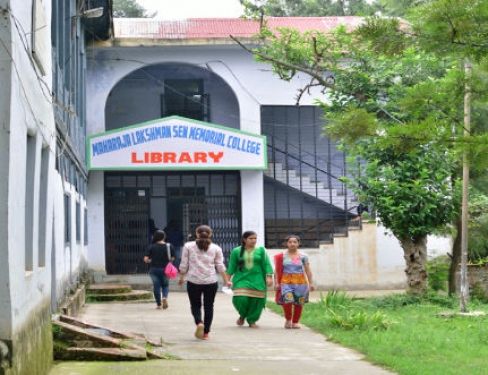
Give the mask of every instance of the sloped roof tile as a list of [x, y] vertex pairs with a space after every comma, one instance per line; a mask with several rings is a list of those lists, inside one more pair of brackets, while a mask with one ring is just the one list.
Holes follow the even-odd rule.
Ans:
[[[118, 18], [114, 20], [115, 38], [131, 38], [176, 40], [195, 39], [227, 39], [231, 35], [242, 38], [251, 37], [259, 32], [259, 21], [239, 18], [196, 18], [176, 21], [143, 19]], [[267, 23], [270, 28], [285, 27], [295, 28], [302, 32], [311, 30], [330, 31], [340, 25], [344, 25], [349, 29], [353, 29], [362, 23], [364, 18], [352, 16], [344, 17], [270, 17], [266, 18]]]

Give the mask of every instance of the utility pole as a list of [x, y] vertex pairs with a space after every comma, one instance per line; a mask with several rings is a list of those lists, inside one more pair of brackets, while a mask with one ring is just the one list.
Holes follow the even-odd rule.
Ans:
[[462, 201], [461, 226], [461, 248], [460, 283], [460, 306], [461, 312], [467, 312], [467, 304], [469, 296], [469, 285], [467, 271], [468, 239], [468, 208], [469, 186], [469, 161], [467, 148], [469, 143], [467, 141], [470, 136], [470, 128], [471, 110], [470, 106], [471, 96], [471, 90], [470, 83], [472, 68], [471, 62], [466, 58], [464, 62], [465, 82], [464, 109], [464, 136], [463, 165]]

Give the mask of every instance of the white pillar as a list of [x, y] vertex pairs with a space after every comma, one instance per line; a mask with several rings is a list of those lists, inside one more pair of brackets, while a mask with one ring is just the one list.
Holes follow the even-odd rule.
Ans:
[[[241, 199], [242, 221], [242, 231], [251, 230], [257, 232], [258, 241], [258, 245], [264, 244], [265, 239], [264, 216], [264, 190], [263, 171], [241, 171]], [[260, 105], [241, 90], [238, 96], [240, 106], [241, 130], [250, 132], [260, 134]]]
[[88, 246], [87, 255], [88, 267], [98, 272], [105, 272], [105, 229], [104, 206], [104, 173], [100, 171], [91, 171], [89, 175], [88, 191], [87, 196], [88, 218]]
[[260, 245], [264, 244], [264, 203], [263, 180], [263, 171], [241, 171], [241, 198], [242, 220], [242, 230], [244, 231], [251, 230], [256, 232], [258, 236], [258, 244]]

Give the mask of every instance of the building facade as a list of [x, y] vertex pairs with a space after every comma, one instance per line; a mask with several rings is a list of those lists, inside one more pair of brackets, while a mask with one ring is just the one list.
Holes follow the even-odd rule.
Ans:
[[[88, 30], [85, 14], [91, 4], [74, 0], [48, 0], [16, 1], [0, 1], [0, 81], [2, 85], [0, 96], [0, 144], [2, 180], [0, 184], [0, 231], [3, 239], [0, 254], [0, 374], [44, 374], [48, 372], [52, 359], [52, 343], [51, 316], [75, 289], [86, 270], [87, 262], [86, 200], [87, 172], [85, 165], [86, 108], [85, 83], [86, 59], [85, 43], [96, 31]], [[97, 6], [104, 9], [98, 27], [110, 27], [111, 11], [108, 1], [99, 1]]]
[[[403, 254], [397, 241], [389, 239], [375, 224], [363, 228], [357, 214], [358, 203], [352, 193], [339, 179], [349, 173], [345, 155], [323, 134], [324, 116], [315, 100], [323, 97], [319, 90], [304, 94], [297, 106], [295, 93], [308, 82], [306, 75], [300, 75], [288, 82], [279, 79], [267, 64], [259, 63], [231, 39], [230, 34], [249, 44], [255, 43], [252, 37], [259, 29], [258, 22], [240, 19], [197, 19], [181, 21], [159, 21], [144, 19], [114, 19], [114, 39], [101, 43], [95, 43], [89, 48], [87, 99], [88, 134], [103, 138], [118, 134], [104, 151], [113, 154], [113, 163], [91, 168], [88, 186], [89, 247], [88, 261], [98, 280], [144, 282], [146, 267], [142, 262], [142, 256], [153, 228], [166, 228], [173, 221], [184, 236], [191, 235], [197, 223], [208, 223], [215, 229], [215, 242], [222, 245], [226, 253], [240, 242], [240, 232], [247, 230], [257, 231], [259, 241], [272, 251], [282, 248], [284, 236], [293, 232], [302, 236], [302, 245], [311, 255], [316, 280], [320, 287], [363, 288], [388, 288], [404, 286]], [[190, 139], [183, 141], [172, 136], [155, 139], [149, 126], [178, 128], [187, 121], [197, 121], [199, 127], [207, 125], [233, 132], [264, 136], [266, 141], [263, 155], [268, 163], [260, 168], [237, 164], [220, 168], [206, 164], [151, 161], [149, 154], [171, 150], [182, 142], [185, 151], [199, 151], [202, 144]], [[283, 26], [328, 31], [342, 24], [353, 28], [362, 21], [359, 17], [271, 18], [267, 20], [269, 27]], [[151, 132], [143, 141], [148, 152], [146, 162], [138, 155], [130, 165], [131, 155], [140, 152], [136, 133]], [[87, 149], [88, 154], [98, 153], [90, 142]], [[223, 143], [222, 153], [229, 150]]]

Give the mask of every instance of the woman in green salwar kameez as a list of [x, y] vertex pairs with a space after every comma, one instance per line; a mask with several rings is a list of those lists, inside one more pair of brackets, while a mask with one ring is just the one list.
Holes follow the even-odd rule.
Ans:
[[260, 246], [256, 247], [257, 236], [255, 232], [247, 231], [242, 234], [242, 244], [232, 250], [227, 271], [228, 275], [232, 277], [233, 300], [233, 304], [239, 314], [237, 325], [242, 326], [247, 319], [250, 328], [257, 328], [256, 322], [258, 321], [266, 303], [266, 293], [267, 287], [271, 287], [273, 282], [273, 270], [268, 256], [264, 247]]

